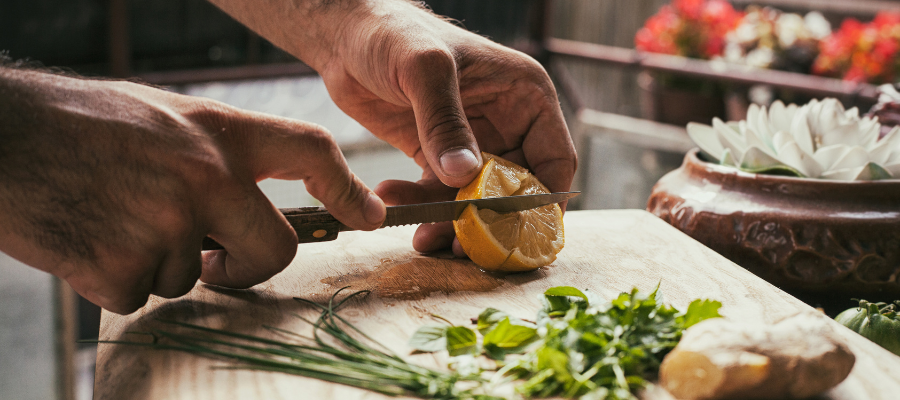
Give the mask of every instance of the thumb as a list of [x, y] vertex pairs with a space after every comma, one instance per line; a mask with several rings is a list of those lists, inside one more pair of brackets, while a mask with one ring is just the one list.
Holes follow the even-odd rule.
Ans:
[[476, 175], [480, 169], [482, 162], [478, 146], [467, 119], [461, 102], [456, 64], [449, 51], [437, 49], [421, 50], [409, 59], [401, 73], [401, 88], [410, 100], [415, 116], [420, 143], [426, 159], [439, 179], [448, 186], [460, 187], [470, 182]]

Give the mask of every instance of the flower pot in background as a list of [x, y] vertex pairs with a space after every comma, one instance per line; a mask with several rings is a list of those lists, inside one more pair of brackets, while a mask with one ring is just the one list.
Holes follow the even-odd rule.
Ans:
[[697, 149], [687, 154], [681, 167], [665, 176], [656, 184], [646, 206], [649, 211], [714, 250], [767, 281], [803, 299], [807, 295], [815, 297], [814, 303], [829, 298], [844, 304], [852, 297], [871, 299], [896, 299], [900, 292], [900, 180], [865, 181], [845, 182], [747, 173], [701, 160]]

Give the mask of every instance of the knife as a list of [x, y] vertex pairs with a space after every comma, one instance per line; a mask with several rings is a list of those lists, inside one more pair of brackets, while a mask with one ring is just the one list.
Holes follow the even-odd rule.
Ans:
[[[467, 206], [474, 205], [480, 209], [490, 209], [499, 213], [522, 211], [554, 203], [558, 203], [576, 196], [581, 192], [560, 192], [554, 193], [499, 197], [469, 200], [451, 201], [405, 205], [387, 207], [387, 214], [384, 222], [380, 228], [412, 224], [430, 223], [456, 220]], [[280, 208], [280, 210], [297, 234], [299, 243], [317, 242], [335, 240], [339, 232], [355, 230], [341, 223], [323, 207]], [[202, 250], [217, 250], [225, 248], [209, 237], [205, 237], [202, 244]]]

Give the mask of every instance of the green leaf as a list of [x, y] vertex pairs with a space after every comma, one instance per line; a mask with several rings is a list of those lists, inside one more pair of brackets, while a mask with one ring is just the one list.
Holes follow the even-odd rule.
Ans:
[[492, 308], [487, 308], [478, 316], [477, 325], [477, 329], [482, 335], [486, 335], [498, 323], [509, 316], [508, 314], [502, 311]]
[[506, 317], [484, 336], [483, 343], [484, 349], [488, 356], [494, 359], [503, 359], [506, 354], [519, 352], [526, 346], [538, 338], [536, 329], [532, 325], [519, 320], [514, 321]]
[[563, 352], [550, 347], [541, 347], [537, 352], [537, 366], [539, 370], [552, 370], [554, 378], [561, 383], [565, 383], [573, 380], [571, 373], [568, 368], [568, 356]]
[[718, 312], [722, 305], [719, 301], [697, 299], [691, 302], [683, 318], [682, 328], [686, 329], [706, 319], [723, 317]]
[[432, 325], [421, 326], [410, 338], [408, 342], [409, 346], [419, 351], [426, 352], [432, 352], [444, 350], [448, 347], [447, 336], [447, 332], [451, 327], [444, 325]]
[[578, 289], [574, 287], [568, 286], [558, 286], [549, 289], [544, 292], [544, 296], [565, 296], [578, 297], [584, 300], [586, 303], [589, 302], [588, 298], [583, 292]]
[[[581, 303], [586, 309], [589, 301], [587, 296], [582, 292], [574, 287], [566, 286], [560, 286], [551, 288], [544, 292], [546, 302], [545, 307], [546, 313], [553, 315], [556, 313], [564, 313], [570, 309], [575, 302]], [[572, 300], [576, 298], [580, 300]]]
[[477, 337], [475, 332], [470, 328], [459, 326], [446, 328], [446, 347], [451, 356], [456, 356], [466, 354], [473, 354], [477, 353]]

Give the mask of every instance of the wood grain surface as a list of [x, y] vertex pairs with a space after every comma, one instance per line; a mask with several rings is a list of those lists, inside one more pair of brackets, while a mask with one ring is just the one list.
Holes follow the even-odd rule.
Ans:
[[[465, 324], [488, 305], [530, 320], [539, 306], [539, 294], [551, 286], [570, 285], [610, 298], [635, 286], [650, 291], [659, 281], [666, 300], [680, 309], [696, 298], [717, 299], [723, 303], [722, 314], [729, 318], [766, 324], [809, 307], [751, 274], [644, 211], [628, 210], [620, 211], [574, 211], [565, 215], [566, 246], [552, 265], [527, 273], [503, 276], [481, 272], [470, 261], [418, 254], [411, 248], [412, 226], [365, 232], [344, 232], [336, 241], [300, 245], [297, 257], [283, 273], [249, 290], [232, 290], [200, 284], [186, 297], [170, 300], [153, 297], [145, 307], [128, 317], [104, 312], [99, 337], [110, 340], [129, 338], [126, 331], [146, 331], [156, 326], [159, 317], [271, 337], [261, 326], [268, 325], [296, 331], [309, 331], [307, 326], [291, 314], [313, 315], [313, 310], [291, 299], [295, 296], [323, 302], [341, 286], [373, 290], [373, 294], [344, 308], [342, 315], [401, 355], [411, 353], [405, 342], [418, 327], [431, 321], [430, 314], [438, 314], [457, 324]], [[94, 399], [379, 399], [383, 396], [357, 389], [284, 374], [217, 369], [224, 362], [171, 351], [158, 351], [132, 346], [99, 345]], [[819, 398], [824, 399], [900, 399], [900, 358], [847, 329], [834, 324], [858, 358], [852, 373], [842, 384]], [[445, 364], [442, 355], [409, 355], [411, 361], [432, 367]], [[643, 395], [648, 399], [670, 398], [659, 390]]]

